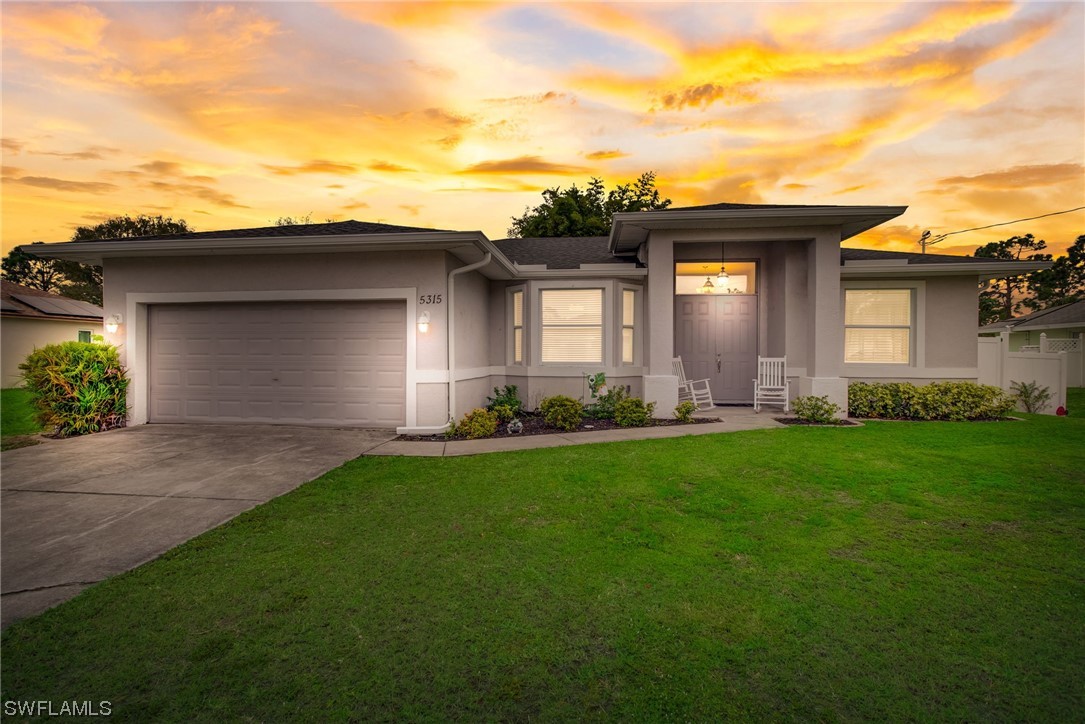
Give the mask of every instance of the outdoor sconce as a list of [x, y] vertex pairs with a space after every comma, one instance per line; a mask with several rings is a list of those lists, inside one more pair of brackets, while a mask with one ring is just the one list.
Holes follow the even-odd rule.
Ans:
[[417, 325], [418, 331], [423, 334], [428, 332], [430, 323], [430, 315], [428, 311], [423, 311], [418, 315]]
[[122, 314], [113, 314], [105, 320], [104, 326], [107, 331], [112, 334], [117, 332], [123, 321]]

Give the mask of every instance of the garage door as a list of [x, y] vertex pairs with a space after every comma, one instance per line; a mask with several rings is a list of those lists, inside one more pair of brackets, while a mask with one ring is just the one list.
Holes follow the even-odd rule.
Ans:
[[168, 305], [156, 305], [149, 308], [150, 421], [155, 422], [238, 422], [393, 427], [405, 424], [406, 314], [404, 302], [263, 302]]

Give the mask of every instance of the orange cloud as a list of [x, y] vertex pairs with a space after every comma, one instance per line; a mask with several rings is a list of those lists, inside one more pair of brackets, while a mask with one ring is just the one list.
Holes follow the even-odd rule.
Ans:
[[370, 170], [395, 173], [412, 172], [416, 170], [394, 163], [386, 161], [373, 161], [368, 167]]
[[1085, 166], [1078, 163], [1063, 163], [1059, 164], [1044, 164], [1017, 166], [1007, 169], [970, 176], [955, 176], [938, 179], [936, 183], [941, 186], [972, 186], [1004, 190], [1014, 190], [1022, 187], [1045, 186], [1066, 183], [1075, 183], [1080, 187], [1085, 188]]
[[617, 149], [613, 149], [609, 150], [603, 150], [586, 153], [585, 158], [589, 160], [607, 160], [628, 157], [630, 154], [621, 151]]
[[16, 178], [5, 178], [6, 183], [13, 183], [51, 190], [100, 194], [108, 193], [119, 189], [117, 185], [105, 182], [96, 182], [78, 181], [38, 176], [23, 176]]
[[516, 158], [494, 161], [480, 162], [458, 172], [465, 174], [513, 174], [517, 173], [532, 174], [574, 175], [588, 173], [591, 169], [584, 167], [547, 162], [538, 156], [521, 156]]
[[319, 159], [293, 166], [284, 166], [265, 164], [260, 165], [277, 175], [288, 176], [303, 174], [317, 174], [350, 175], [357, 173], [358, 167], [352, 164], [335, 162]]

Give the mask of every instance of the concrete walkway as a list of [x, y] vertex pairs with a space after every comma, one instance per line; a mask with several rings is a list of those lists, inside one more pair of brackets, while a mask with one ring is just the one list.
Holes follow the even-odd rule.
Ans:
[[2, 625], [41, 612], [76, 595], [87, 586], [137, 566], [251, 508], [287, 492], [395, 436], [393, 431], [244, 425], [157, 425], [134, 427], [5, 451], [2, 456], [0, 547]]
[[446, 441], [410, 441], [392, 440], [376, 446], [364, 454], [375, 456], [411, 456], [434, 457], [471, 455], [487, 453], [631, 440], [657, 439], [761, 429], [786, 427], [773, 419], [783, 413], [774, 408], [755, 413], [751, 407], [718, 407], [711, 410], [700, 411], [694, 416], [702, 418], [720, 418], [721, 422], [660, 427], [632, 428], [541, 435], [513, 436], [480, 440]]

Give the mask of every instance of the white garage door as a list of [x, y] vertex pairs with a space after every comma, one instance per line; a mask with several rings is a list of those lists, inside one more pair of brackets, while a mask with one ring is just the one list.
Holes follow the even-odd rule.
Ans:
[[404, 302], [263, 302], [167, 305], [149, 307], [150, 421], [155, 422], [247, 422], [392, 427], [405, 424], [406, 314]]

